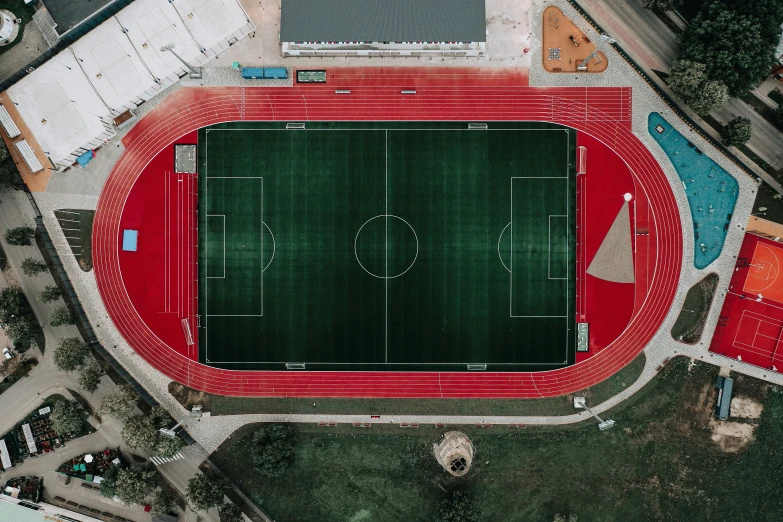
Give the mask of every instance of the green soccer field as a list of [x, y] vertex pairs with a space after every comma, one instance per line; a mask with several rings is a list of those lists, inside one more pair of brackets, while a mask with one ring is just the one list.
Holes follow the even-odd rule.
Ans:
[[229, 369], [281, 369], [303, 365], [310, 370], [467, 370], [469, 365], [490, 370], [546, 370], [573, 364], [575, 344], [575, 131], [557, 125], [529, 123], [493, 123], [488, 130], [468, 130], [466, 123], [307, 123], [307, 130], [287, 130], [284, 125], [242, 123], [218, 125], [199, 131], [199, 349], [201, 363]]

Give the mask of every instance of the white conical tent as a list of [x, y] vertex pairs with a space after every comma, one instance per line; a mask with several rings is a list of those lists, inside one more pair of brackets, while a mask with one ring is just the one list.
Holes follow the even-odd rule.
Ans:
[[588, 274], [607, 281], [622, 283], [631, 283], [635, 282], [632, 238], [630, 224], [630, 217], [629, 202], [625, 201], [603, 240], [601, 245], [592, 260], [587, 270]]

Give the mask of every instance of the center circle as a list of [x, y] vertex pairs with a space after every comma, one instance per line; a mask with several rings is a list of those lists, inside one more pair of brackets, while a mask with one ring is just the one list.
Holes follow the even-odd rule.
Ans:
[[371, 218], [362, 224], [357, 233], [355, 240], [355, 256], [363, 270], [374, 277], [382, 279], [392, 279], [403, 275], [413, 266], [418, 256], [418, 238], [414, 229], [407, 221], [400, 217], [393, 215], [379, 215]]

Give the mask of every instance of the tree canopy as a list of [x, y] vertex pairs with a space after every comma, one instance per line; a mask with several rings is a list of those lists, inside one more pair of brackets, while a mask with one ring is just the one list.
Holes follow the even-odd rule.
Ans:
[[188, 481], [187, 488], [187, 497], [191, 504], [198, 510], [205, 511], [213, 507], [220, 506], [223, 502], [224, 493], [226, 488], [225, 481], [220, 477], [211, 473], [199, 474]]
[[104, 414], [123, 420], [131, 416], [135, 408], [139, 398], [135, 391], [129, 386], [124, 385], [116, 388], [105, 395], [101, 402], [100, 411]]
[[89, 348], [81, 339], [74, 337], [68, 337], [60, 340], [59, 344], [55, 349], [53, 357], [56, 367], [63, 371], [74, 371], [80, 368], [84, 363], [90, 352]]
[[84, 366], [79, 370], [79, 374], [77, 379], [77, 383], [79, 387], [90, 393], [94, 393], [98, 388], [101, 379], [106, 373], [103, 366], [97, 362], [92, 362], [91, 364]]
[[173, 456], [182, 449], [184, 442], [180, 437], [171, 437], [163, 435], [159, 435], [158, 441], [155, 447], [156, 454], [162, 457], [169, 458]]
[[783, 9], [779, 0], [706, 0], [697, 15], [688, 26], [680, 38], [679, 47], [679, 57], [706, 65], [708, 79], [722, 81], [732, 96], [740, 96], [749, 91], [767, 75], [774, 60], [774, 51], [779, 39], [780, 25], [783, 20]]
[[287, 470], [295, 459], [295, 449], [293, 428], [286, 424], [265, 424], [253, 434], [252, 441], [249, 449], [251, 461], [258, 472], [268, 477], [279, 476]]
[[112, 498], [116, 495], [116, 482], [120, 467], [116, 465], [112, 465], [103, 473], [102, 480], [100, 484], [100, 494], [105, 497]]
[[70, 325], [74, 324], [74, 319], [70, 311], [67, 307], [63, 306], [56, 309], [50, 313], [49, 320], [51, 326], [56, 327], [66, 325]]
[[223, 503], [218, 509], [218, 511], [220, 522], [243, 522], [242, 513], [238, 506], [232, 503]]
[[722, 135], [724, 144], [728, 146], [735, 146], [747, 143], [751, 139], [752, 127], [751, 120], [743, 117], [737, 117], [728, 122], [728, 123], [723, 130]]
[[437, 522], [479, 522], [479, 513], [475, 502], [466, 492], [460, 491], [453, 491], [445, 498], [440, 501], [438, 507]]
[[127, 468], [118, 470], [115, 487], [116, 496], [124, 503], [128, 505], [133, 504], [143, 504], [147, 498], [156, 489], [158, 482], [157, 471], [148, 463], [135, 464]]
[[689, 60], [680, 59], [676, 61], [671, 70], [668, 81], [670, 88], [698, 114], [704, 115], [723, 106], [729, 100], [728, 88], [719, 81], [707, 79], [707, 68], [703, 63], [693, 62]]
[[39, 298], [42, 302], [47, 303], [55, 301], [61, 297], [62, 293], [59, 287], [55, 285], [47, 285], [41, 293], [40, 291]]
[[17, 189], [21, 187], [22, 181], [17, 168], [8, 152], [4, 142], [0, 139], [0, 190], [7, 188], [13, 188]]
[[21, 268], [24, 274], [29, 277], [33, 277], [48, 270], [48, 266], [44, 261], [35, 259], [36, 258], [28, 257], [23, 260], [21, 264]]
[[31, 245], [35, 234], [35, 231], [32, 227], [16, 227], [7, 230], [4, 237], [6, 242], [10, 245], [19, 246], [27, 246]]
[[167, 489], [160, 488], [156, 491], [151, 505], [152, 507], [151, 512], [153, 516], [156, 515], [168, 514], [174, 511], [176, 499], [174, 495]]
[[15, 348], [20, 352], [26, 351], [34, 340], [40, 331], [39, 326], [25, 295], [22, 291], [16, 288], [8, 287], [0, 291], [0, 321], [4, 326], [9, 337], [13, 340]]
[[136, 415], [127, 419], [122, 430], [122, 436], [125, 443], [131, 448], [141, 450], [151, 450], [155, 448], [158, 442], [159, 433], [152, 417], [147, 415]]
[[61, 401], [56, 402], [52, 410], [51, 417], [52, 427], [60, 434], [69, 438], [75, 438], [82, 434], [84, 430], [83, 427], [82, 414], [76, 402], [74, 401]]

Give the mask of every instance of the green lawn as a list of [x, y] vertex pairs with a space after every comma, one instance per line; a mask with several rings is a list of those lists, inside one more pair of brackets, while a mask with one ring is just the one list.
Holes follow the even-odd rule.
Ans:
[[279, 125], [242, 123], [213, 126], [200, 132], [200, 361], [230, 369], [283, 369], [287, 363], [306, 363], [308, 369], [466, 370], [468, 364], [486, 364], [490, 370], [547, 370], [574, 362], [574, 158], [576, 132], [550, 124], [491, 124], [488, 131], [468, 131], [464, 123], [435, 124], [308, 124], [308, 130], [287, 130]]
[[556, 513], [575, 513], [581, 521], [770, 521], [783, 519], [783, 497], [779, 494], [783, 481], [779, 471], [783, 461], [783, 393], [753, 379], [735, 376], [735, 394], [756, 398], [764, 403], [764, 411], [756, 430], [756, 441], [738, 453], [726, 453], [710, 440], [709, 427], [717, 368], [699, 362], [689, 373], [686, 360], [676, 360], [634, 398], [608, 415], [618, 423], [611, 431], [600, 432], [592, 421], [571, 427], [515, 431], [499, 427], [485, 429], [464, 427], [477, 449], [473, 468], [465, 479], [453, 479], [440, 469], [431, 455], [431, 445], [444, 430], [422, 426], [415, 430], [379, 425], [369, 429], [296, 425], [297, 457], [294, 466], [282, 476], [268, 480], [249, 470], [243, 438], [253, 431], [253, 425], [239, 430], [211, 458], [278, 522], [361, 521], [432, 521], [438, 500], [453, 488], [463, 488], [476, 499], [482, 511], [482, 521], [551, 521]]

